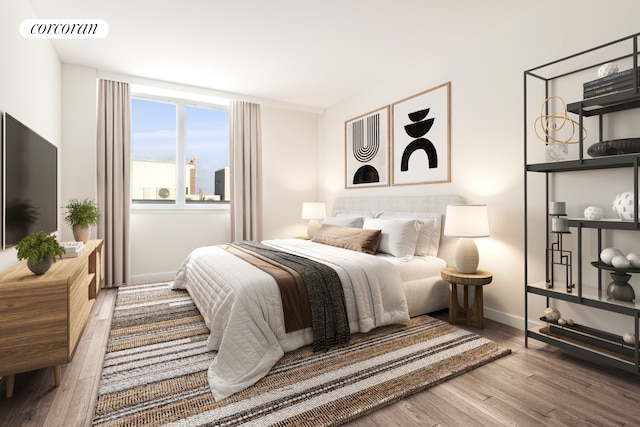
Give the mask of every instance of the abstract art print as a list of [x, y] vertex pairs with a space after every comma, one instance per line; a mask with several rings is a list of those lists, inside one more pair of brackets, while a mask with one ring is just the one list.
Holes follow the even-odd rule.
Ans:
[[371, 112], [345, 122], [345, 169], [346, 177], [345, 188], [353, 188], [383, 186], [389, 185], [389, 107], [387, 106]]
[[393, 132], [392, 165], [393, 185], [450, 182], [450, 81], [443, 84], [392, 104], [392, 120]]

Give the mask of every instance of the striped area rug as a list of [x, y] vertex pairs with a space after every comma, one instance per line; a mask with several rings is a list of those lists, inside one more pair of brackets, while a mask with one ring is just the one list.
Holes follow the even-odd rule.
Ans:
[[327, 426], [342, 424], [402, 398], [509, 354], [510, 350], [496, 343], [428, 316], [420, 316], [405, 324], [380, 328], [369, 333], [353, 335], [348, 345], [325, 352], [314, 352], [308, 347], [286, 354], [267, 376], [251, 387], [219, 402], [214, 401], [207, 382], [207, 368], [216, 354], [205, 349], [208, 330], [187, 292], [170, 290], [168, 282], [119, 288], [98, 395], [93, 426], [206, 426], [265, 425]]

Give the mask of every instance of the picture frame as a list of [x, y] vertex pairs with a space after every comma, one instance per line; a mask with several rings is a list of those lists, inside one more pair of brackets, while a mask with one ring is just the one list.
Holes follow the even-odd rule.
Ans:
[[399, 101], [391, 105], [392, 141], [392, 185], [426, 184], [431, 183], [443, 183], [451, 181], [450, 163], [450, 137], [451, 133], [450, 116], [450, 81]]
[[345, 189], [368, 187], [388, 186], [390, 182], [389, 171], [389, 143], [390, 135], [389, 116], [389, 105], [346, 121], [345, 126]]

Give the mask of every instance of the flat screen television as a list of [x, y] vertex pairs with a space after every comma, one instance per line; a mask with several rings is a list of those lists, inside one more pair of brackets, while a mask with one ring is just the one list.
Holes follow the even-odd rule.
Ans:
[[57, 202], [57, 147], [6, 112], [3, 118], [3, 210], [3, 243], [5, 248], [15, 245], [25, 236], [36, 231], [51, 233], [57, 231], [59, 213]]

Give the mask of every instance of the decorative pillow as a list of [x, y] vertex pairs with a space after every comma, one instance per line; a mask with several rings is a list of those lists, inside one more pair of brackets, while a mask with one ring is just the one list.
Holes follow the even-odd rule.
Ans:
[[418, 219], [420, 227], [419, 235], [416, 247], [415, 255], [422, 256], [426, 255], [437, 256], [441, 236], [442, 214], [438, 213], [424, 212], [411, 212], [389, 211], [382, 211], [379, 216], [381, 218]]
[[366, 230], [359, 228], [347, 227], [323, 224], [318, 230], [312, 241], [341, 248], [362, 252], [369, 254], [375, 254], [381, 238], [381, 230]]
[[378, 247], [378, 251], [392, 255], [399, 258], [409, 258], [414, 255], [419, 233], [419, 227], [416, 219], [377, 218], [364, 218], [363, 229], [376, 229], [381, 230], [382, 234]]
[[323, 224], [339, 226], [347, 227], [362, 228], [364, 217], [351, 217], [347, 216], [337, 217], [333, 217], [329, 216], [324, 219]]

